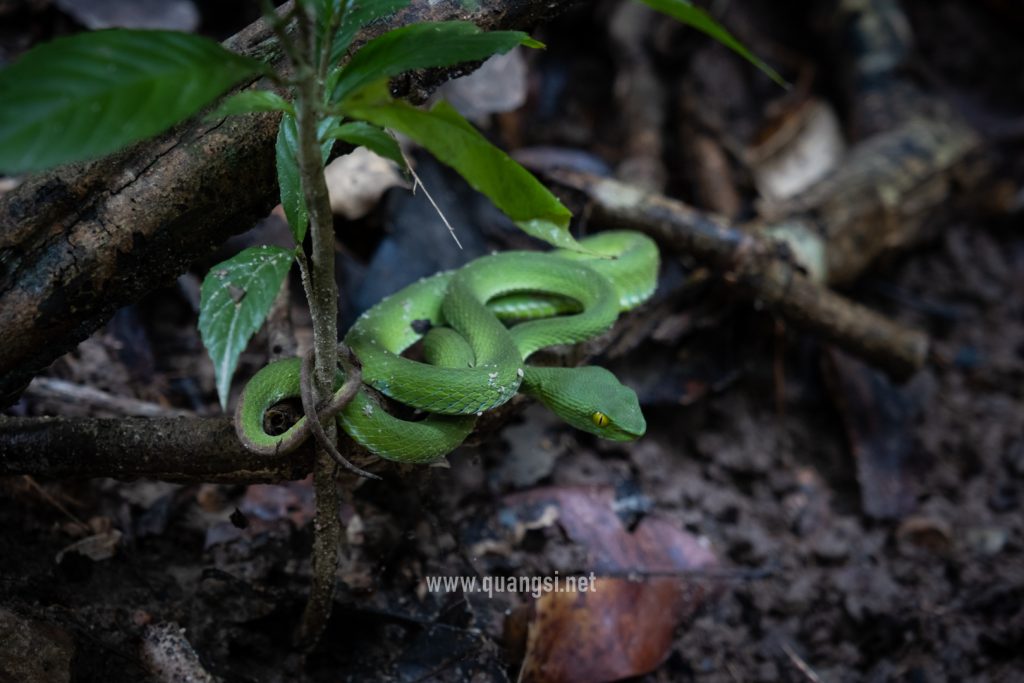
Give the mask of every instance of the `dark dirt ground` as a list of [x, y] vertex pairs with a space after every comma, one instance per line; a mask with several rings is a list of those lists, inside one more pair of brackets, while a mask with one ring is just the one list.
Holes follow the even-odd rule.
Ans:
[[[425, 575], [546, 576], [613, 567], [608, 557], [629, 544], [629, 530], [670, 529], [653, 541], [675, 549], [694, 541], [718, 563], [669, 581], [692, 589], [676, 607], [684, 619], [670, 634], [664, 661], [641, 681], [1024, 681], [1024, 341], [1024, 238], [1021, 233], [1020, 130], [992, 142], [996, 179], [1017, 192], [1017, 206], [996, 213], [956, 197], [934, 219], [935, 240], [878, 266], [848, 291], [853, 297], [930, 333], [949, 357], [900, 386], [739, 301], [721, 284], [706, 284], [680, 298], [670, 275], [652, 309], [674, 333], [646, 334], [606, 364], [639, 390], [651, 428], [636, 444], [606, 444], [578, 435], [539, 408], [528, 408], [500, 431], [450, 456], [450, 468], [387, 468], [384, 482], [364, 482], [348, 494], [343, 515], [346, 530], [335, 613], [319, 648], [305, 660], [289, 646], [308, 588], [312, 501], [308, 481], [273, 486], [184, 486], [155, 482], [0, 480], [0, 618], [32, 619], [39, 629], [33, 649], [70, 666], [75, 681], [136, 681], [146, 677], [138, 646], [147, 625], [169, 621], [182, 627], [209, 670], [227, 681], [514, 680], [523, 654], [515, 628], [530, 595], [441, 594], [426, 590]], [[52, 368], [49, 375], [182, 408], [215, 412], [212, 372], [198, 339], [185, 285], [153, 293]], [[994, 129], [1024, 122], [1023, 22], [1013, 3], [906, 2], [926, 83], [958, 100]], [[583, 146], [613, 165], [620, 160], [617, 119], [598, 105], [609, 93], [607, 46], [598, 29], [609, 11], [603, 5], [542, 30], [550, 54], [531, 63], [531, 100], [524, 112], [498, 117], [497, 133], [520, 145]], [[803, 5], [789, 1], [773, 22], [755, 22], [758, 12], [732, 8], [725, 21], [768, 60], [831, 60], [814, 24], [789, 25]], [[431, 222], [421, 203], [393, 192], [345, 237], [343, 291], [359, 291], [367, 260], [379, 251], [378, 225], [398, 225], [407, 212]], [[435, 183], [482, 223], [481, 251], [516, 241], [447, 174], [425, 164]], [[111, 558], [94, 561], [64, 549], [84, 537], [110, 541], [110, 529], [121, 533]], [[595, 501], [615, 501], [622, 527], [595, 529], [585, 525]], [[83, 414], [87, 408], [28, 398], [13, 409], [20, 414]], [[659, 52], [666, 72], [713, 50], [694, 38], [692, 46]], [[670, 160], [669, 189], [696, 203], [691, 176]], [[662, 619], [669, 603], [653, 603], [636, 616], [639, 633]], [[18, 17], [44, 36], [57, 15], [49, 10]], [[838, 102], [849, 98], [824, 70], [814, 88]], [[580, 638], [567, 649], [584, 660], [610, 644]], [[243, 375], [265, 362], [259, 338], [243, 359]], [[748, 212], [753, 190], [747, 175], [734, 169], [735, 184]], [[544, 500], [559, 499], [561, 518], [546, 516]], [[758, 127], [747, 113], [735, 130]]]

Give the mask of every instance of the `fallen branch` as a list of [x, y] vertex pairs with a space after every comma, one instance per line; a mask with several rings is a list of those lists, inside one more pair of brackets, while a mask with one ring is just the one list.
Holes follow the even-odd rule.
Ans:
[[[239, 440], [231, 418], [171, 417], [152, 418], [132, 417], [109, 418], [11, 417], [0, 415], [0, 477], [26, 475], [45, 480], [102, 477], [126, 480], [145, 478], [172, 482], [244, 484], [269, 483], [304, 479], [314, 471], [313, 439], [308, 440], [291, 453], [281, 456], [260, 455], [247, 450]], [[464, 445], [472, 446], [501, 429], [531, 401], [523, 394], [519, 394], [503, 405], [484, 414]], [[342, 453], [357, 466], [375, 470], [385, 463], [345, 437]], [[586, 357], [601, 354], [618, 336], [613, 333], [588, 343]]]
[[0, 476], [28, 474], [43, 479], [109, 477], [124, 480], [147, 478], [175, 482], [268, 483], [305, 478], [312, 471], [313, 453], [308, 443], [287, 456], [275, 457], [255, 455], [242, 447], [230, 418], [150, 418], [126, 417], [105, 419], [89, 418], [17, 418], [0, 416]]
[[722, 219], [660, 195], [650, 194], [611, 180], [574, 171], [557, 170], [546, 173], [553, 181], [584, 194], [592, 203], [591, 220], [598, 225], [645, 232], [673, 251], [693, 257], [716, 268], [729, 281], [760, 303], [800, 328], [817, 334], [849, 352], [877, 365], [894, 375], [904, 377], [921, 368], [928, 358], [929, 342], [924, 333], [906, 328], [865, 307], [848, 300], [810, 279], [794, 261], [785, 247], [775, 242], [735, 228]]
[[[247, 230], [277, 203], [274, 145], [279, 114], [253, 114], [210, 124], [197, 117], [152, 140], [147, 141], [106, 159], [62, 168], [30, 178], [0, 200], [0, 329], [4, 330], [5, 343], [0, 346], [0, 406], [11, 404], [33, 376], [101, 326], [118, 309], [171, 280], [232, 235]], [[467, 19], [486, 29], [527, 29], [560, 13], [572, 4], [572, 0], [505, 0], [482, 3], [473, 11], [456, 2], [435, 3], [419, 0], [406, 9], [358, 34], [356, 46], [387, 30], [416, 21]], [[225, 42], [230, 49], [276, 62], [280, 50], [261, 20]], [[395, 85], [399, 91], [420, 99], [443, 79], [467, 72], [464, 67], [406, 76]]]
[[681, 202], [608, 179], [578, 171], [552, 169], [543, 171], [550, 180], [583, 195], [590, 204], [591, 221], [609, 228], [642, 230], [666, 247], [714, 267], [743, 292], [799, 328], [815, 334], [902, 379], [922, 368], [929, 358], [929, 340], [924, 333], [903, 326], [828, 289], [823, 283], [850, 282], [882, 254], [920, 242], [927, 215], [949, 197], [949, 188], [956, 182], [970, 182], [971, 175], [962, 173], [980, 143], [975, 133], [955, 122], [914, 119], [899, 128], [869, 140], [853, 151], [838, 171], [787, 204], [774, 207], [774, 214], [761, 223], [740, 228], [719, 217], [693, 208]]
[[[313, 470], [313, 440], [309, 440], [292, 453], [281, 456], [259, 455], [248, 450], [239, 442], [231, 418], [168, 417], [158, 418], [125, 417], [117, 418], [11, 417], [0, 415], [0, 477], [26, 475], [46, 480], [103, 477], [126, 480], [144, 478], [173, 482], [192, 483], [256, 484], [305, 479]], [[481, 418], [466, 445], [477, 443], [486, 435], [498, 431], [530, 402], [522, 394]], [[373, 467], [382, 461], [345, 439], [343, 454], [360, 467]]]

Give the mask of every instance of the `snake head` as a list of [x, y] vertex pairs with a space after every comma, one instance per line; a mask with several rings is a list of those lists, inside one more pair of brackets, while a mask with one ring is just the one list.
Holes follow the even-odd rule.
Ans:
[[646, 432], [646, 423], [635, 392], [621, 383], [611, 372], [601, 367], [589, 366], [574, 368], [554, 368], [527, 366], [524, 386], [525, 390], [574, 427], [612, 441], [633, 441]]

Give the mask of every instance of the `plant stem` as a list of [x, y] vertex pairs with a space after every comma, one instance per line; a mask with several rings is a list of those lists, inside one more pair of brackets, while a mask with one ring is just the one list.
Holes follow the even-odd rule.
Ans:
[[[296, 5], [297, 39], [295, 48], [303, 64], [297, 64], [296, 119], [299, 143], [297, 153], [302, 189], [309, 216], [309, 229], [312, 245], [312, 266], [309, 273], [307, 291], [313, 327], [315, 361], [313, 386], [315, 402], [318, 406], [333, 392], [338, 342], [337, 327], [337, 308], [338, 294], [334, 271], [334, 230], [318, 133], [319, 116], [323, 87], [316, 71], [316, 49], [309, 14]], [[331, 611], [335, 582], [334, 577], [341, 534], [338, 512], [339, 501], [334, 472], [334, 463], [329, 454], [318, 444], [314, 472], [314, 489], [316, 497], [311, 592], [299, 631], [300, 644], [306, 649], [312, 648], [325, 628]], [[332, 419], [323, 429], [331, 442], [337, 439], [337, 427]]]
[[309, 90], [309, 95], [299, 95], [296, 108], [299, 139], [299, 164], [304, 196], [309, 216], [309, 229], [312, 245], [312, 261], [310, 272], [311, 289], [308, 293], [312, 319], [316, 360], [315, 371], [317, 401], [323, 400], [333, 389], [337, 341], [337, 307], [338, 295], [334, 272], [334, 239], [333, 222], [318, 141], [316, 113], [307, 101], [307, 97], [316, 97], [319, 89], [310, 78], [300, 85], [300, 93]]
[[[313, 476], [316, 506], [313, 539], [310, 595], [304, 611], [298, 634], [298, 641], [301, 648], [308, 651], [314, 647], [325, 629], [332, 611], [335, 588], [335, 576], [338, 560], [338, 551], [341, 539], [341, 526], [339, 518], [340, 500], [335, 478], [335, 467], [333, 461], [318, 443]], [[329, 436], [337, 430], [333, 427], [324, 426]]]

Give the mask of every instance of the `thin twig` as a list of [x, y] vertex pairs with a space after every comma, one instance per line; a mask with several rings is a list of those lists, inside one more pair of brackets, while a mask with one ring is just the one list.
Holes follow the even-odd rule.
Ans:
[[[346, 459], [328, 437], [321, 422], [321, 412], [325, 420], [332, 419], [351, 402], [359, 389], [361, 382], [361, 372], [351, 363], [346, 363], [346, 380], [340, 390], [335, 393], [330, 403], [323, 411], [318, 411], [313, 396], [312, 375], [314, 358], [312, 348], [305, 355], [302, 362], [300, 387], [301, 399], [305, 415], [311, 430], [318, 443], [338, 464], [356, 475], [370, 479], [380, 480], [380, 477], [359, 468]], [[348, 348], [341, 345], [339, 349], [339, 355], [348, 353]]]
[[416, 173], [409, 159], [403, 150], [400, 150], [407, 168], [414, 179], [414, 183], [412, 191], [414, 194], [417, 186], [421, 188], [429, 201], [448, 229], [457, 246], [461, 249], [463, 248], [455, 233], [454, 229], [419, 177]]
[[309, 264], [308, 260], [301, 246], [296, 248], [294, 253], [299, 269], [301, 282], [308, 302], [312, 296], [312, 282]]
[[797, 669], [812, 683], [821, 683], [821, 678], [789, 645], [786, 641], [781, 641], [781, 647], [784, 652]]
[[24, 475], [23, 480], [44, 499], [82, 529], [86, 531], [90, 531], [90, 527], [77, 516], [73, 514], [70, 510], [41, 487], [32, 476]]
[[289, 279], [285, 278], [268, 314], [266, 323], [267, 335], [268, 356], [270, 361], [296, 356], [297, 347], [290, 312], [290, 292]]

